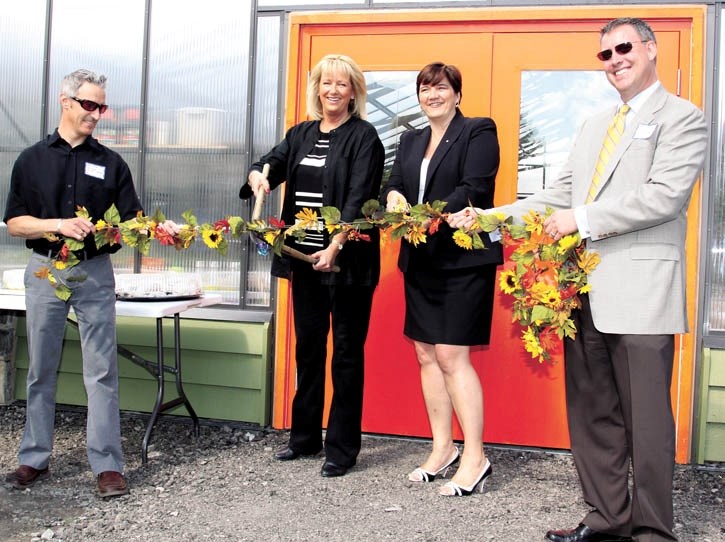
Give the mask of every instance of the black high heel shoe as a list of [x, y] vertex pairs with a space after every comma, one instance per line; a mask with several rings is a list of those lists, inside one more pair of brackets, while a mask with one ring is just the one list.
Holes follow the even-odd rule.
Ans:
[[454, 452], [453, 456], [445, 465], [435, 472], [430, 472], [418, 467], [408, 475], [408, 480], [412, 482], [421, 483], [433, 482], [438, 476], [445, 477], [448, 470], [460, 460], [459, 448], [454, 446]]
[[[492, 473], [492, 467], [489, 460], [486, 458], [486, 462], [480, 475], [472, 485], [467, 487], [463, 487], [452, 481], [447, 482], [444, 486], [442, 486], [439, 492], [440, 495], [449, 497], [456, 496], [469, 496], [478, 488], [481, 493], [483, 492], [483, 488], [486, 480]], [[445, 487], [453, 490], [453, 493], [443, 492]]]

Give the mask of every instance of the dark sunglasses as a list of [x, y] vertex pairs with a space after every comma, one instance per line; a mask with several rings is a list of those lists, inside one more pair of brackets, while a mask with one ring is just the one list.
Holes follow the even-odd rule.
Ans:
[[[633, 43], [645, 43], [651, 40], [641, 40], [643, 41], [627, 42], [621, 43], [615, 46], [614, 49], [619, 55], [624, 55], [629, 53], [633, 48]], [[607, 49], [599, 52], [596, 56], [601, 61], [607, 61], [611, 59], [613, 55], [612, 49]]]
[[80, 99], [76, 97], [69, 97], [79, 103], [82, 108], [87, 111], [92, 112], [98, 109], [101, 114], [105, 113], [109, 106], [106, 104], [99, 104], [96, 102], [90, 100]]

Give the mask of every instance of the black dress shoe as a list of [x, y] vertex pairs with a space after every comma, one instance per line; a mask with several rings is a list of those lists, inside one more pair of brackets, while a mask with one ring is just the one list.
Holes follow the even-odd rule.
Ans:
[[348, 471], [348, 467], [342, 466], [326, 460], [323, 464], [321, 471], [321, 477], [337, 477], [345, 475]]
[[547, 532], [545, 539], [554, 542], [632, 542], [632, 537], [604, 533], [596, 531], [583, 524], [579, 524], [577, 528], [573, 530], [559, 530]]
[[287, 461], [296, 459], [302, 454], [292, 449], [288, 445], [278, 449], [275, 453], [275, 459], [282, 461]]
[[298, 451], [294, 450], [287, 445], [285, 445], [277, 450], [274, 455], [277, 460], [286, 461], [292, 460], [296, 459], [301, 456], [312, 456], [317, 454], [320, 450], [312, 452]]

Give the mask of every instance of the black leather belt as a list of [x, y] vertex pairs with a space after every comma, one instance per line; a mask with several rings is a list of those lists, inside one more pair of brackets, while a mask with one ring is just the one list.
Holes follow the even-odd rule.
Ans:
[[[58, 252], [50, 249], [45, 250], [36, 248], [34, 248], [33, 252], [42, 256], [52, 259], [57, 256]], [[83, 250], [79, 250], [72, 253], [81, 261], [86, 261], [91, 259], [97, 255], [97, 254], [92, 255], [87, 253], [87, 251]]]

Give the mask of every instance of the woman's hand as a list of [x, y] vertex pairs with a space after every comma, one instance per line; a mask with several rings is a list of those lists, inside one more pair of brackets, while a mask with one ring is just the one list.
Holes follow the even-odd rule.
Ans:
[[400, 192], [394, 190], [388, 193], [386, 203], [386, 211], [391, 212], [402, 212], [406, 211], [409, 207], [407, 200]]
[[476, 217], [484, 212], [482, 209], [474, 207], [467, 207], [457, 212], [449, 214], [447, 220], [448, 223], [452, 228], [457, 229], [461, 228], [467, 230], [473, 230], [478, 229], [476, 222]]
[[314, 270], [322, 272], [332, 272], [335, 264], [336, 257], [340, 250], [334, 241], [327, 247], [310, 255], [315, 259], [315, 263], [311, 264]]
[[260, 172], [255, 170], [254, 170], [249, 173], [248, 178], [248, 183], [256, 197], [258, 197], [262, 194], [267, 194], [270, 192], [270, 188], [269, 183], [267, 177]]

